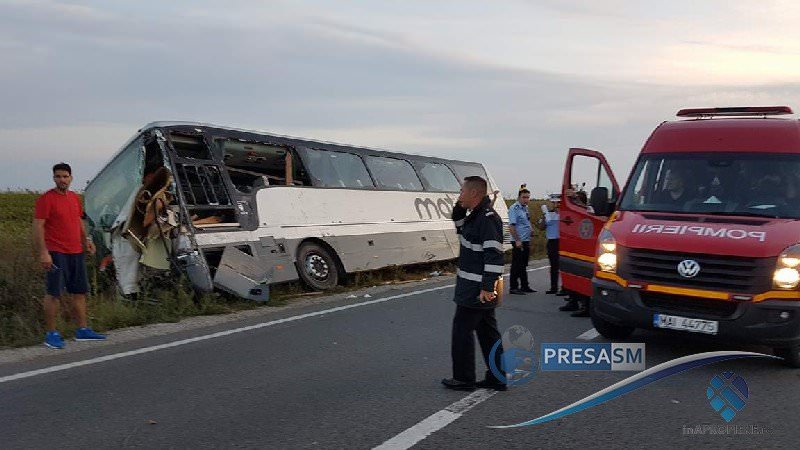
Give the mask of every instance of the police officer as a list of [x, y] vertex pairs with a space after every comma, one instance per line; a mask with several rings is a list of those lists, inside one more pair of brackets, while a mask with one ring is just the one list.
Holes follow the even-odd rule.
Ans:
[[545, 231], [546, 239], [546, 249], [550, 267], [550, 288], [545, 294], [555, 294], [561, 296], [566, 295], [563, 291], [559, 291], [558, 287], [559, 281], [559, 225], [558, 200], [552, 197], [550, 198], [551, 206], [550, 210], [545, 204], [541, 205], [541, 209], [543, 214], [541, 218], [541, 228]]
[[442, 384], [449, 389], [460, 390], [473, 390], [477, 387], [499, 390], [507, 390], [505, 380], [500, 380], [488, 369], [485, 379], [476, 383], [475, 364], [474, 333], [477, 335], [487, 369], [491, 368], [490, 355], [493, 348], [497, 344], [494, 361], [495, 367], [501, 368], [503, 347], [495, 316], [496, 299], [495, 284], [503, 273], [502, 220], [491, 206], [492, 202], [487, 195], [487, 183], [482, 177], [474, 176], [465, 178], [458, 201], [451, 214], [461, 241], [454, 300], [457, 305], [453, 321], [451, 350], [452, 358], [453, 378], [443, 379]]
[[510, 274], [510, 294], [522, 295], [526, 293], [537, 292], [530, 288], [526, 269], [528, 264], [530, 253], [531, 227], [530, 217], [528, 209], [528, 205], [530, 201], [530, 192], [523, 183], [520, 188], [517, 202], [512, 205], [509, 210], [509, 229], [513, 240], [512, 259]]

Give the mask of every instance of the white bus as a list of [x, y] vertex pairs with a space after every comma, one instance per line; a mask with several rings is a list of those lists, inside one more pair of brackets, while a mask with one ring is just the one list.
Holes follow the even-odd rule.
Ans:
[[[456, 259], [460, 243], [450, 216], [464, 177], [478, 175], [488, 180], [491, 191], [500, 189], [481, 164], [329, 143], [197, 123], [177, 122], [154, 122], [138, 131], [87, 186], [85, 193], [86, 214], [101, 252], [113, 257], [117, 280], [123, 294], [136, 293], [144, 266], [184, 271], [195, 288], [205, 292], [217, 287], [252, 300], [268, 300], [269, 284], [299, 279], [315, 290], [327, 290], [341, 282], [346, 274], [391, 266]], [[499, 194], [493, 207], [507, 220], [507, 207]], [[505, 246], [510, 247], [505, 223]]]

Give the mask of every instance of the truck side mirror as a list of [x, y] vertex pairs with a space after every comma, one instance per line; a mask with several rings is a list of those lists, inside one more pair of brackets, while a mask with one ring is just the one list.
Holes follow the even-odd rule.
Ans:
[[596, 187], [591, 191], [589, 203], [593, 210], [595, 215], [602, 216], [607, 216], [611, 214], [613, 207], [609, 200], [608, 188], [604, 187]]

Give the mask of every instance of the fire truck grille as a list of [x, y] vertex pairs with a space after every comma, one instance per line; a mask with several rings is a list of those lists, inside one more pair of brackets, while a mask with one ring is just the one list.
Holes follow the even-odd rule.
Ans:
[[[693, 288], [724, 291], [734, 293], [760, 293], [771, 289], [772, 276], [775, 266], [775, 258], [753, 258], [700, 254], [657, 251], [627, 248], [621, 250], [620, 274], [629, 280]], [[686, 277], [677, 270], [680, 263], [687, 260], [692, 260], [699, 264], [699, 272], [693, 277]]]

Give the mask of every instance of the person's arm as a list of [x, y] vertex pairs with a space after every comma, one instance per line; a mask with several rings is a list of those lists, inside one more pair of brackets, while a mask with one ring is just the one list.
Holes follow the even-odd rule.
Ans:
[[50, 270], [52, 267], [52, 258], [47, 249], [44, 238], [44, 233], [45, 219], [34, 218], [32, 225], [32, 240], [34, 248], [34, 252], [43, 270]]
[[456, 202], [453, 208], [451, 216], [457, 231], [457, 234], [461, 234], [465, 219], [467, 215], [467, 209], [462, 206], [460, 202]]
[[96, 249], [92, 240], [88, 235], [86, 227], [86, 217], [85, 212], [83, 206], [80, 201], [78, 201], [79, 213], [79, 218], [81, 225], [81, 239], [83, 248], [90, 254], [94, 256]]
[[509, 212], [509, 230], [512, 240], [514, 243], [515, 247], [520, 248], [522, 247], [522, 243], [518, 235], [516, 227], [517, 215], [513, 207]]
[[96, 250], [95, 246], [92, 240], [88, 235], [86, 228], [85, 220], [81, 220], [81, 238], [82, 244], [85, 249], [89, 254], [94, 255]]
[[514, 241], [516, 247], [519, 248], [522, 246], [521, 240], [520, 240], [517, 232], [516, 227], [514, 224], [510, 224], [509, 227], [509, 231], [513, 241]]
[[494, 301], [495, 297], [494, 290], [495, 283], [502, 274], [504, 269], [502, 225], [495, 213], [490, 211], [483, 223], [481, 234], [484, 264], [480, 297], [480, 302], [490, 301]]

